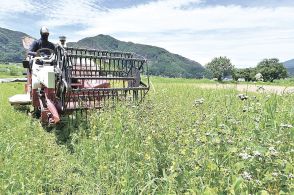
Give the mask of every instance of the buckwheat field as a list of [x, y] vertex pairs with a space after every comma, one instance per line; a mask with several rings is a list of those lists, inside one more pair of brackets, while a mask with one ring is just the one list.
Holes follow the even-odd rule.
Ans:
[[294, 192], [294, 138], [293, 120], [294, 116], [294, 95], [253, 92], [240, 92], [233, 89], [207, 89], [199, 88], [201, 81], [194, 80], [151, 78], [153, 86], [143, 103], [137, 104], [118, 104], [113, 107], [94, 112], [89, 116], [87, 125], [81, 122], [76, 125], [67, 124], [59, 125], [49, 132], [40, 125], [39, 121], [28, 115], [26, 109], [21, 108], [15, 109], [8, 104], [8, 96], [23, 92], [23, 83], [0, 84], [0, 194], [34, 194], [38, 193], [75, 194], [290, 194]]

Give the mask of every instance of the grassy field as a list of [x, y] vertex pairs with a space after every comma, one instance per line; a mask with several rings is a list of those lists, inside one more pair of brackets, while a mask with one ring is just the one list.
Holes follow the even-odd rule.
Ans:
[[237, 96], [239, 92], [232, 90], [213, 90], [201, 89], [196, 86], [200, 81], [181, 79], [174, 79], [152, 78], [153, 87], [143, 103], [138, 106], [134, 105], [119, 105], [114, 109], [108, 109], [90, 116], [88, 129], [82, 124], [76, 127], [68, 125], [49, 132], [42, 128], [37, 119], [33, 119], [20, 109], [14, 109], [7, 103], [7, 98], [12, 95], [23, 91], [23, 84], [17, 83], [0, 84], [0, 194], [10, 193], [17, 194], [55, 193], [68, 194], [188, 194], [289, 194], [294, 193], [294, 130], [293, 126], [294, 108], [294, 95], [287, 95], [283, 96], [251, 93], [247, 95], [248, 99], [243, 101]]

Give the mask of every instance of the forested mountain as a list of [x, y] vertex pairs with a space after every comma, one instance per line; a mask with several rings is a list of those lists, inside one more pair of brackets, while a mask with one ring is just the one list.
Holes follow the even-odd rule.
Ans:
[[3, 28], [0, 27], [0, 62], [20, 62], [23, 60], [24, 56], [24, 50], [22, 44], [21, 38], [24, 36], [29, 36], [24, 33]]
[[187, 77], [191, 78], [196, 77], [202, 77], [204, 69], [199, 63], [188, 59], [179, 55], [171, 53], [166, 50], [165, 49], [153, 46], [120, 41], [110, 36], [106, 35], [96, 35], [98, 36], [85, 38], [77, 42], [68, 43], [68, 46], [77, 47], [105, 50], [132, 52], [133, 52], [139, 55], [143, 56], [147, 59], [150, 66], [150, 74], [154, 75], [158, 75], [172, 77]]

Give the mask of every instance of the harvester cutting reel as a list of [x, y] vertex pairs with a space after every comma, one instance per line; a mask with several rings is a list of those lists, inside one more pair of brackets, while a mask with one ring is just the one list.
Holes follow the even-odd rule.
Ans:
[[[74, 48], [65, 48], [61, 46], [57, 46], [55, 51], [48, 49], [40, 49], [35, 57], [28, 56], [27, 60], [23, 61], [24, 68], [27, 68], [27, 82], [25, 88], [26, 94], [15, 95], [9, 98], [10, 105], [32, 105], [36, 116], [40, 117], [41, 122], [46, 125], [53, 125], [59, 123], [64, 115], [70, 115], [77, 111], [86, 111], [94, 109], [99, 109], [107, 105], [113, 104], [118, 101], [141, 101], [147, 93], [149, 89], [149, 79], [147, 63], [145, 59], [132, 53], [122, 52], [116, 52]], [[144, 75], [143, 79], [140, 77]]]

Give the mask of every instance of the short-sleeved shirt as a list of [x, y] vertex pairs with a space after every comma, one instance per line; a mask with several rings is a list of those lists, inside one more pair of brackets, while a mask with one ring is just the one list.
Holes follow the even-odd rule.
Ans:
[[35, 40], [30, 47], [29, 51], [31, 52], [35, 52], [40, 49], [45, 48], [51, 49], [53, 50], [55, 49], [55, 45], [52, 43], [48, 41], [44, 41], [41, 39], [37, 40]]

